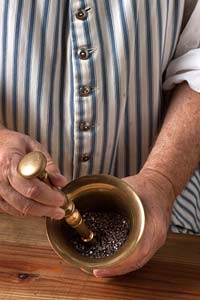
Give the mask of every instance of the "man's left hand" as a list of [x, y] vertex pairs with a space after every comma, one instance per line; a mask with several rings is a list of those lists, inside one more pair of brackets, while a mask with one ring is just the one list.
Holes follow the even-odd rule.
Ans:
[[162, 174], [155, 172], [157, 171], [146, 169], [148, 170], [143, 170], [137, 175], [124, 178], [122, 179], [132, 186], [134, 190], [140, 198], [143, 204], [145, 212], [145, 228], [141, 239], [135, 251], [126, 259], [117, 265], [104, 269], [94, 270], [93, 272], [96, 277], [110, 277], [125, 274], [136, 270], [144, 266], [152, 257], [155, 253], [165, 242], [167, 235], [173, 203], [175, 196], [173, 192], [173, 189], [167, 179]]

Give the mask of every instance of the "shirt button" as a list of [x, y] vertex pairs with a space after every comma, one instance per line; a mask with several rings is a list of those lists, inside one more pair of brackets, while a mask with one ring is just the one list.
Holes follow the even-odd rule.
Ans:
[[88, 122], [81, 122], [79, 126], [80, 130], [83, 131], [87, 131], [91, 129], [91, 124]]
[[87, 162], [90, 158], [91, 157], [87, 154], [82, 154], [81, 157], [81, 161], [83, 162]]
[[78, 51], [78, 55], [80, 59], [84, 60], [88, 59], [89, 55], [89, 51], [85, 48], [80, 48]]
[[89, 86], [83, 86], [81, 87], [80, 88], [80, 96], [84, 96], [82, 97], [89, 96], [91, 94], [92, 88]]
[[76, 18], [80, 20], [84, 20], [87, 19], [88, 15], [88, 13], [85, 9], [81, 9], [77, 11], [75, 15], [76, 15]]

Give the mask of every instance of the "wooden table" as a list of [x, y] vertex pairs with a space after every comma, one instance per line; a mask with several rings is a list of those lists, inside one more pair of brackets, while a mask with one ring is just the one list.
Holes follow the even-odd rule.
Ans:
[[174, 300], [178, 299], [183, 300], [200, 300], [200, 237], [171, 234], [170, 233], [166, 244], [143, 269], [137, 271], [131, 274], [112, 279], [97, 279], [78, 270], [68, 265], [55, 254], [48, 243], [45, 232], [45, 223], [44, 219], [31, 218], [32, 219], [23, 219], [11, 217], [0, 213], [0, 300], [31, 300], [35, 299], [62, 300], [66, 299], [93, 300], [135, 300], [160, 300], [165, 299]]

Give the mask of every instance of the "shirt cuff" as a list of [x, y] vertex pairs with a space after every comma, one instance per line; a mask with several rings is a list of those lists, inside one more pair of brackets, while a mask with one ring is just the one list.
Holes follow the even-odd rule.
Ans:
[[187, 81], [190, 87], [195, 91], [199, 93], [200, 93], [200, 49], [194, 49], [189, 51], [185, 54], [179, 57], [172, 60], [167, 69], [164, 83], [163, 84], [163, 88], [164, 90], [168, 90], [172, 89], [175, 85], [180, 83], [184, 81]]

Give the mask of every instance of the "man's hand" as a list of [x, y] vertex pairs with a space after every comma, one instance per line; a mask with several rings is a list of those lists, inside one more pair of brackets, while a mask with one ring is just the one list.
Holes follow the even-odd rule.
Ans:
[[173, 203], [176, 197], [180, 194], [199, 163], [200, 157], [200, 138], [196, 138], [200, 136], [200, 95], [191, 89], [186, 82], [177, 85], [171, 96], [170, 104], [159, 134], [151, 151], [140, 173], [136, 176], [124, 178], [133, 188], [143, 202], [146, 218], [146, 223], [144, 233], [140, 242], [134, 253], [124, 261], [117, 266], [104, 270], [94, 271], [94, 275], [99, 276], [111, 276], [123, 274], [133, 271], [143, 266], [163, 244], [165, 240], [170, 219]]
[[22, 157], [29, 152], [34, 151], [41, 151], [47, 157], [47, 168], [52, 184], [58, 187], [66, 184], [66, 178], [60, 174], [59, 170], [52, 160], [50, 156], [42, 145], [28, 136], [12, 131], [5, 129], [0, 129], [0, 209], [9, 214], [17, 216], [46, 216], [57, 219], [60, 219], [64, 217], [64, 210], [60, 208], [64, 202], [64, 196], [58, 191], [54, 190], [38, 179], [25, 179], [17, 173], [17, 168], [18, 164]]
[[137, 248], [128, 258], [117, 265], [103, 270], [94, 270], [94, 275], [98, 277], [108, 277], [125, 274], [143, 267], [155, 253], [165, 242], [169, 225], [174, 195], [173, 189], [170, 182], [162, 174], [155, 172], [157, 171], [147, 169], [142, 171], [137, 175], [122, 179], [131, 185], [140, 198], [143, 204], [145, 212], [145, 230]]

